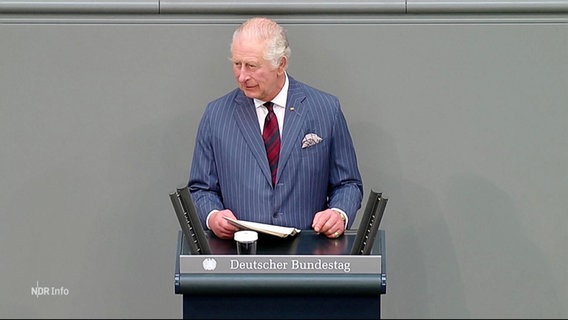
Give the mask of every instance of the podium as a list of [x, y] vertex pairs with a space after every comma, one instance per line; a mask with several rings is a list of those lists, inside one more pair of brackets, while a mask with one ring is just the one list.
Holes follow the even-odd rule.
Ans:
[[281, 238], [259, 233], [256, 255], [236, 255], [236, 243], [232, 240], [222, 240], [206, 231], [207, 240], [211, 254], [192, 254], [183, 233], [179, 231], [176, 253], [174, 284], [174, 293], [183, 295], [183, 319], [380, 319], [381, 295], [386, 293], [385, 230], [378, 230], [369, 255], [350, 255], [358, 230], [348, 230], [338, 239], [329, 239], [310, 230], [303, 230], [294, 237]]

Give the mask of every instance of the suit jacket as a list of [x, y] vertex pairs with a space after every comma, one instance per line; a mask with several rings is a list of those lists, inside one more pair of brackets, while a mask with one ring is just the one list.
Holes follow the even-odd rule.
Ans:
[[[204, 228], [207, 215], [213, 210], [230, 209], [238, 219], [311, 230], [314, 214], [327, 208], [341, 208], [348, 216], [351, 225], [361, 204], [363, 188], [353, 144], [339, 101], [336, 97], [295, 80], [289, 76], [289, 88], [282, 132], [280, 157], [278, 165], [276, 185], [272, 186], [270, 170], [253, 100], [245, 96], [240, 89], [236, 89], [208, 104], [199, 125], [188, 185]], [[317, 134], [323, 141], [302, 149], [302, 140], [309, 133]]]

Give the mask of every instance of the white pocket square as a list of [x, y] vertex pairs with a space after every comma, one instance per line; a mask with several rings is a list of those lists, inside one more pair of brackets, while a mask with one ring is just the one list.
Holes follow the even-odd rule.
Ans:
[[310, 134], [306, 134], [302, 141], [302, 147], [303, 149], [317, 144], [321, 142], [322, 140], [323, 139], [316, 134], [314, 133], [308, 133]]

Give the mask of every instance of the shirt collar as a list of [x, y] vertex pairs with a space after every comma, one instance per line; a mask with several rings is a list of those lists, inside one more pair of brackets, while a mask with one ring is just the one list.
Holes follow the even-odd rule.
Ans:
[[[289, 82], [287, 73], [285, 73], [285, 82], [283, 87], [276, 97], [271, 100], [274, 104], [275, 106], [279, 106], [284, 108], [286, 106], [288, 89], [289, 85]], [[254, 98], [255, 107], [259, 107], [263, 105], [266, 101], [264, 101]]]

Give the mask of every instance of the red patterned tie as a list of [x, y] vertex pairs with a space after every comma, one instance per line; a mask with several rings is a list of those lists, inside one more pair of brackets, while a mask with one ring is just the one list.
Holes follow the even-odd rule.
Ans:
[[265, 145], [267, 156], [271, 171], [272, 177], [272, 183], [274, 186], [276, 179], [279, 156], [280, 148], [281, 143], [280, 138], [278, 122], [277, 118], [273, 110], [273, 102], [267, 102], [263, 105], [268, 109], [268, 113], [265, 119], [264, 127], [263, 132], [263, 138]]

